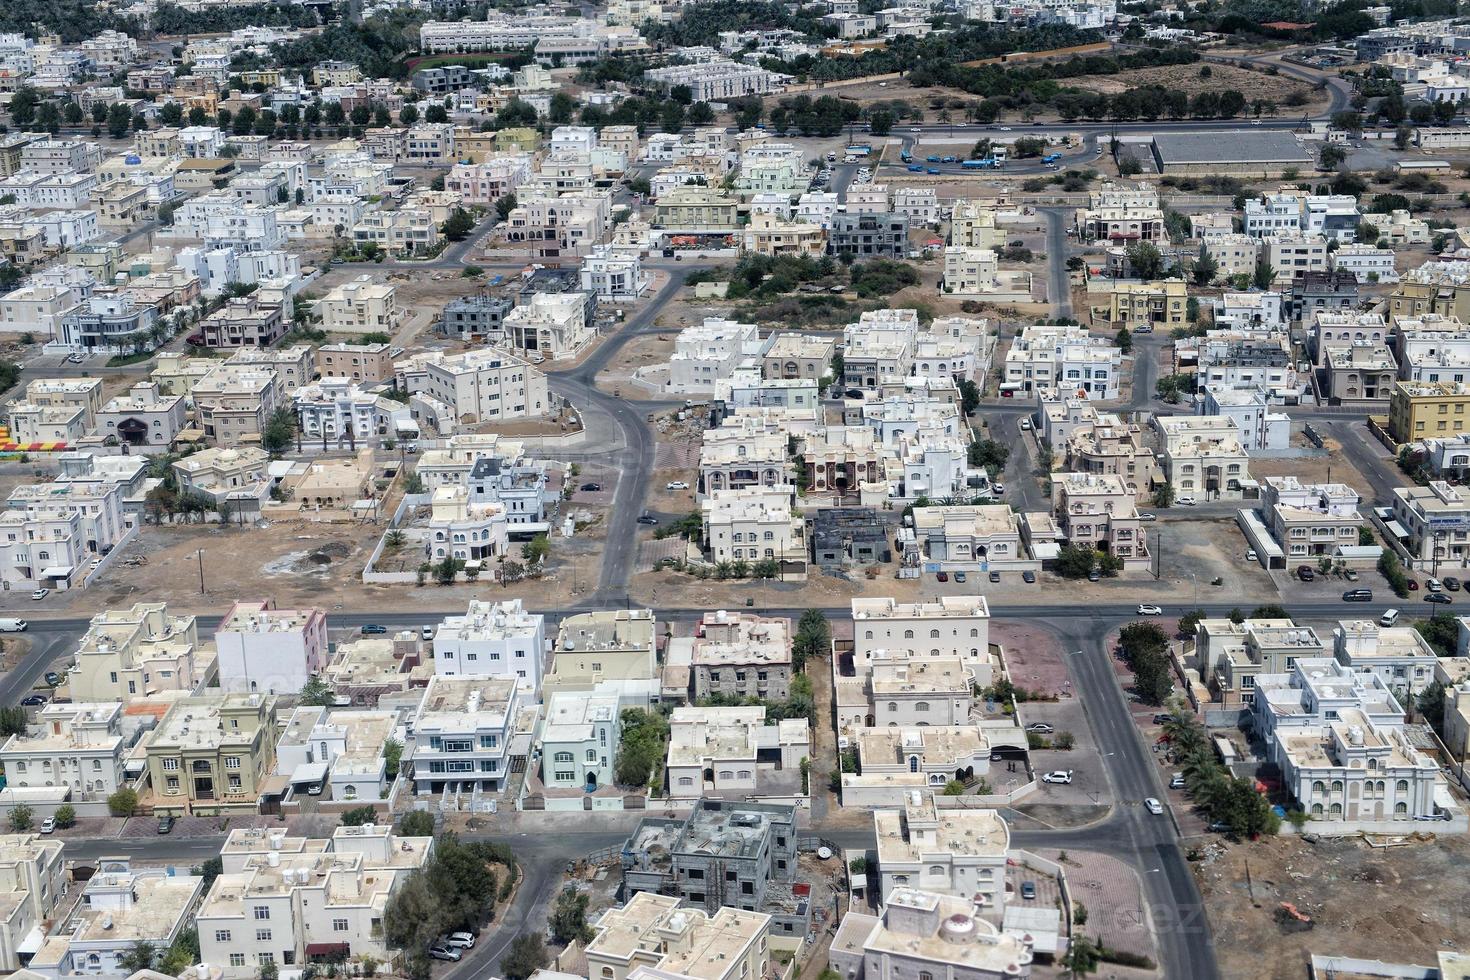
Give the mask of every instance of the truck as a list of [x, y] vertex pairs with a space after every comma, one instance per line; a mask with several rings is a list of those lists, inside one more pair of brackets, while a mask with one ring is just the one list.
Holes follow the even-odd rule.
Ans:
[[871, 144], [861, 144], [855, 143], [849, 144], [846, 148], [846, 153], [865, 156], [871, 153], [872, 149]]
[[1053, 153], [1047, 155], [1042, 158], [1042, 162], [1045, 164], [1051, 164], [1061, 159], [1061, 153]]
[[912, 160], [912, 156], [911, 152], [907, 150], [903, 150], [900, 154], [900, 161], [908, 165]]
[[993, 158], [988, 157], [981, 159], [967, 159], [962, 162], [962, 167], [969, 170], [994, 168], [997, 164]]
[[14, 618], [0, 618], [0, 632], [21, 632], [26, 630], [28, 625], [24, 619]]

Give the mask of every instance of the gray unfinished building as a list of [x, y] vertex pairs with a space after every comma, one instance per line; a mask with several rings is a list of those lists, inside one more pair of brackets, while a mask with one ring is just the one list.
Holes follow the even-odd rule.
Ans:
[[809, 894], [796, 880], [798, 861], [796, 808], [790, 805], [735, 802], [702, 798], [686, 819], [644, 817], [622, 849], [624, 899], [641, 891], [677, 896], [688, 904], [713, 913], [723, 905], [772, 915], [771, 932], [787, 935], [805, 936], [811, 917]]

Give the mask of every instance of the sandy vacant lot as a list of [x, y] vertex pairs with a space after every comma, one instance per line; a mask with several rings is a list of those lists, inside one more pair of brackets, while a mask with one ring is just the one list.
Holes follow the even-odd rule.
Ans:
[[[1158, 86], [1185, 91], [1192, 96], [1202, 91], [1239, 90], [1250, 102], [1258, 98], [1285, 107], [1292, 94], [1305, 95], [1309, 102], [1288, 111], [1315, 111], [1328, 101], [1306, 83], [1283, 75], [1274, 75], [1230, 65], [1211, 63], [1207, 66], [1160, 67], [1130, 70], [1107, 76], [1088, 76], [1067, 80], [1067, 84], [1083, 89], [1113, 95], [1131, 88]], [[1200, 77], [1200, 67], [1209, 67], [1209, 77]]]
[[[1470, 881], [1462, 872], [1470, 855], [1470, 844], [1459, 838], [1440, 838], [1387, 849], [1372, 848], [1356, 839], [1324, 839], [1313, 845], [1293, 836], [1240, 844], [1209, 844], [1204, 849], [1205, 859], [1194, 865], [1211, 924], [1222, 976], [1290, 980], [1304, 976], [1309, 955], [1320, 953], [1404, 963], [1433, 963], [1434, 950], [1463, 948]], [[1282, 916], [1281, 902], [1290, 902], [1313, 920], [1308, 925]]]

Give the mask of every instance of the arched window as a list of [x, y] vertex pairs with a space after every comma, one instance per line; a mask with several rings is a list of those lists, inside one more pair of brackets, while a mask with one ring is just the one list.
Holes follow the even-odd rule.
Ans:
[[919, 770], [919, 759], [916, 755], [909, 758], [909, 771], [916, 774]]
[[970, 631], [970, 638], [978, 638], [978, 629], [972, 628]]
[[913, 630], [909, 629], [904, 631], [904, 639], [910, 639], [914, 638]]
[[897, 710], [897, 706], [896, 702], [888, 702], [888, 710], [891, 712]]
[[1396, 787], [1396, 793], [1407, 793], [1409, 788], [1408, 780], [1397, 780]]
[[1407, 804], [1404, 802], [1399, 802], [1395, 804], [1394, 811], [1395, 816], [1407, 816]]
[[930, 706], [928, 702], [921, 701], [915, 704], [915, 710], [918, 712], [927, 712], [930, 710]]
[[931, 629], [930, 634], [930, 639], [938, 639], [940, 635], [940, 631], [937, 629]]
[[1343, 788], [1343, 782], [1340, 780], [1333, 780], [1331, 786], [1332, 792], [1337, 793], [1342, 792]]

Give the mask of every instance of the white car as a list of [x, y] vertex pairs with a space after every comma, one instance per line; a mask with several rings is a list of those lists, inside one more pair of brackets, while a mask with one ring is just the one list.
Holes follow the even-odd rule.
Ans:
[[1182, 506], [1196, 506], [1196, 499], [1192, 496], [1181, 496], [1175, 499], [1175, 504]]
[[666, 484], [666, 491], [680, 491], [689, 489], [689, 485], [683, 481], [671, 481]]
[[1002, 495], [1005, 491], [1004, 483], [996, 482], [991, 484], [992, 492], [997, 495]]
[[1032, 424], [1030, 418], [1022, 418], [1019, 424], [1019, 428], [1023, 431], [1028, 431], [1032, 429]]
[[1046, 783], [1061, 784], [1071, 784], [1073, 777], [1073, 771], [1069, 770], [1059, 770], [1046, 773], [1042, 777], [1042, 781]]
[[1145, 603], [1138, 606], [1137, 611], [1138, 615], [1151, 616], [1159, 616], [1164, 613], [1159, 605]]
[[50, 590], [45, 588], [33, 590], [31, 597], [32, 600], [37, 601], [45, 599], [49, 594]]
[[1150, 512], [1138, 513], [1138, 520], [1145, 522], [1154, 522], [1158, 519], [1156, 514]]
[[456, 932], [451, 934], [444, 940], [444, 944], [452, 948], [465, 949], [470, 949], [474, 947], [475, 943], [475, 939], [474, 935], [468, 932]]
[[53, 833], [56, 826], [56, 822], [54, 817], [46, 817], [40, 825], [40, 833], [44, 835], [48, 835]]
[[1429, 592], [1440, 592], [1443, 588], [1442, 582], [1436, 578], [1430, 577], [1426, 582], [1426, 587]]
[[1246, 560], [1250, 562], [1258, 562], [1258, 553], [1253, 549], [1248, 549], [1246, 553]]
[[1164, 811], [1161, 802], [1154, 798], [1148, 798], [1143, 801], [1144, 806], [1152, 815], [1162, 815]]

